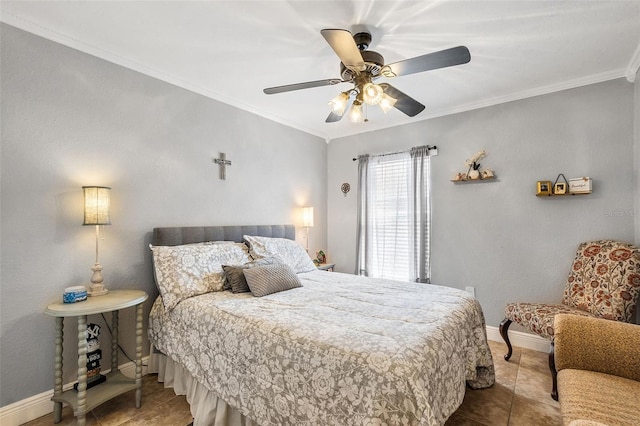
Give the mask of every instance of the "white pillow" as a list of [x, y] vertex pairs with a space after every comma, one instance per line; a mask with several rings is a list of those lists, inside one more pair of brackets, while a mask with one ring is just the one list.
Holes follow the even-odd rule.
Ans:
[[166, 309], [171, 310], [181, 301], [190, 297], [210, 292], [223, 290], [224, 280], [223, 264], [242, 264], [250, 261], [247, 246], [243, 243], [231, 243], [225, 244], [195, 244], [175, 246], [150, 246], [153, 254], [154, 271], [159, 291]]
[[307, 272], [317, 269], [310, 257], [302, 247], [293, 240], [282, 238], [274, 238], [244, 235], [243, 237], [250, 247], [250, 254], [254, 259], [258, 259], [268, 257], [273, 257], [280, 258], [284, 263], [292, 268], [296, 273]]

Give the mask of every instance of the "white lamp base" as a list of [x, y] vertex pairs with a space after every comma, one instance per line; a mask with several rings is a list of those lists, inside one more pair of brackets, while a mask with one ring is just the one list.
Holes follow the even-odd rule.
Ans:
[[88, 296], [99, 296], [104, 295], [108, 293], [108, 291], [104, 286], [103, 284], [92, 284], [87, 292]]
[[91, 278], [92, 283], [89, 287], [89, 289], [86, 293], [90, 296], [97, 296], [104, 295], [108, 293], [108, 291], [102, 283], [103, 279], [101, 272], [102, 272], [102, 268], [101, 264], [97, 263], [90, 269], [94, 272]]

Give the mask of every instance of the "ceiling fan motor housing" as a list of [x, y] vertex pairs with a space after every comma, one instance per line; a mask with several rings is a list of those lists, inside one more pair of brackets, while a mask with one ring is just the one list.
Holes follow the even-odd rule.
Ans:
[[[384, 57], [380, 54], [376, 52], [366, 50], [361, 52], [366, 68], [363, 72], [370, 74], [373, 79], [379, 76], [381, 70], [384, 65]], [[347, 67], [341, 62], [340, 65], [340, 74], [344, 82], [345, 81], [352, 81], [356, 73]]]
[[356, 44], [359, 50], [362, 51], [366, 50], [369, 46], [371, 42], [372, 38], [370, 33], [368, 32], [357, 32], [353, 37]]

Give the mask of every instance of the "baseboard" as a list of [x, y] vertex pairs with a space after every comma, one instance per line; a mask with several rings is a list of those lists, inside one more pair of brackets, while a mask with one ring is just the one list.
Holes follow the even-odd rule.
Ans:
[[[509, 338], [512, 346], [515, 346], [548, 353], [550, 349], [550, 341], [539, 336], [523, 332], [509, 330]], [[498, 342], [504, 342], [504, 340], [500, 334], [498, 327], [486, 326], [487, 334], [487, 339]], [[505, 354], [506, 352], [506, 343], [505, 345]]]
[[[5, 426], [17, 426], [53, 412], [53, 404], [51, 400], [53, 393], [53, 389], [33, 396], [0, 408], [0, 425]], [[135, 377], [135, 365], [132, 361], [119, 366], [119, 370], [126, 376], [131, 377]], [[147, 374], [148, 357], [143, 357], [143, 375]], [[63, 386], [63, 390], [65, 391], [73, 388], [74, 383], [68, 383]], [[106, 370], [102, 372], [107, 373], [111, 370]]]
[[[53, 411], [53, 404], [50, 399], [53, 395], [53, 390], [42, 393], [22, 400], [7, 406], [0, 408], [0, 424], [4, 426], [17, 426], [48, 414]], [[510, 331], [509, 334], [512, 345], [542, 352], [549, 352], [549, 341], [538, 336], [522, 332], [514, 331]], [[503, 342], [498, 327], [486, 326], [487, 338], [492, 341]], [[129, 362], [119, 367], [120, 371], [131, 378], [135, 375], [135, 363]], [[147, 367], [149, 356], [143, 359], [143, 375], [147, 375]], [[70, 383], [63, 386], [64, 390], [72, 389], [74, 383]]]

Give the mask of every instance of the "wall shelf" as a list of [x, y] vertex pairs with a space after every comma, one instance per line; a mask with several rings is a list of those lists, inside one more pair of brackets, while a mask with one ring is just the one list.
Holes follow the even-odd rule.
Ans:
[[584, 195], [589, 195], [592, 193], [590, 192], [585, 192], [583, 193], [576, 193], [556, 194], [536, 194], [537, 197], [563, 197], [567, 196]]
[[490, 177], [488, 177], [476, 179], [455, 180], [451, 180], [451, 182], [456, 183], [476, 183], [494, 180], [497, 178], [494, 176]]

